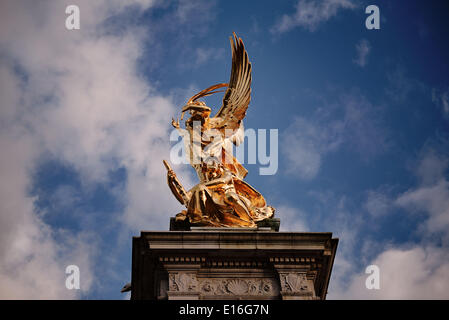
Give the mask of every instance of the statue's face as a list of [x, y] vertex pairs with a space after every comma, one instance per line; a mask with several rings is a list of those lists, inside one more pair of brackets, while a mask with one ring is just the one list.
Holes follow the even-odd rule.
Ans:
[[209, 117], [211, 112], [209, 111], [204, 111], [203, 110], [202, 115], [204, 118], [208, 118]]
[[210, 116], [210, 111], [206, 111], [190, 110], [191, 117], [195, 119], [204, 119]]
[[191, 117], [187, 120], [186, 121], [186, 127], [193, 127], [193, 122], [197, 121], [202, 123], [200, 124], [203, 125], [204, 125], [206, 121], [210, 114], [210, 111], [206, 111], [190, 110]]

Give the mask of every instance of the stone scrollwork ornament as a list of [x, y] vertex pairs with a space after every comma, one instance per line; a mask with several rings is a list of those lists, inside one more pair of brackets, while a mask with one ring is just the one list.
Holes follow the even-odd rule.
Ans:
[[202, 295], [212, 296], [213, 295], [220, 295], [251, 296], [268, 296], [277, 294], [276, 290], [277, 286], [273, 279], [225, 279], [227, 280], [219, 279], [208, 279], [202, 281], [199, 286]]
[[282, 288], [284, 291], [296, 293], [299, 292], [304, 292], [309, 290], [308, 282], [305, 274], [299, 273], [285, 273], [281, 274], [281, 282]]
[[171, 273], [173, 274], [169, 274], [169, 289], [170, 291], [179, 292], [189, 292], [196, 291], [197, 289], [198, 282], [195, 274], [179, 273]]

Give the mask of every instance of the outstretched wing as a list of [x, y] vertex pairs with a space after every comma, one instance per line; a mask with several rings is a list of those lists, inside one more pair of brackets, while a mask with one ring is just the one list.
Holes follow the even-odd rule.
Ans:
[[232, 67], [230, 79], [228, 86], [223, 98], [223, 102], [222, 106], [215, 117], [220, 119], [220, 129], [228, 129], [239, 130], [242, 120], [246, 116], [246, 111], [250, 102], [251, 94], [251, 63], [249, 62], [248, 55], [244, 47], [243, 41], [233, 33], [233, 37], [230, 37], [232, 56]]

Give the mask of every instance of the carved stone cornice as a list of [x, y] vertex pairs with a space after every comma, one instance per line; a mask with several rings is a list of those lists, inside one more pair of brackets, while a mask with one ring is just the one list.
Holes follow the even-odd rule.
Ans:
[[277, 232], [246, 230], [223, 230], [219, 228], [212, 230], [176, 231], [166, 232], [144, 232], [133, 240], [133, 254], [132, 299], [325, 299], [338, 239], [332, 239], [332, 233], [307, 233]]

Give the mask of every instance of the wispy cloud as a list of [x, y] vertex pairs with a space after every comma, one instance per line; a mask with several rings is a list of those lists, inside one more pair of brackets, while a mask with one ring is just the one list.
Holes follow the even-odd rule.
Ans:
[[281, 149], [288, 164], [288, 172], [302, 179], [312, 179], [317, 175], [322, 164], [325, 155], [338, 149], [344, 145], [356, 152], [365, 160], [385, 151], [389, 148], [388, 135], [382, 124], [379, 107], [372, 105], [364, 96], [357, 93], [343, 94], [331, 103], [324, 102], [311, 117], [295, 117], [291, 125], [283, 132], [281, 143]]
[[409, 76], [406, 69], [400, 65], [399, 65], [390, 72], [387, 73], [388, 86], [386, 88], [386, 93], [389, 98], [394, 102], [398, 103], [402, 103], [406, 101], [414, 91], [423, 91], [425, 88], [424, 84], [418, 80]]
[[444, 116], [449, 118], [449, 89], [445, 90], [439, 90], [434, 88], [433, 90], [432, 88], [432, 102], [434, 102], [436, 106], [440, 108]]
[[341, 138], [342, 124], [337, 122], [333, 125], [325, 126], [320, 123], [313, 123], [302, 117], [298, 117], [293, 122], [286, 130], [283, 137], [282, 144], [284, 147], [282, 150], [289, 164], [288, 172], [306, 180], [314, 178], [317, 174], [322, 164], [322, 157], [327, 153], [336, 149], [341, 144]]
[[374, 217], [378, 217], [382, 216], [386, 214], [391, 210], [392, 204], [392, 199], [388, 196], [387, 192], [383, 192], [378, 190], [368, 190], [366, 200], [364, 204], [364, 208], [368, 211], [368, 213]]
[[449, 161], [448, 157], [440, 154], [436, 154], [434, 150], [428, 149], [421, 157], [419, 164], [415, 170], [416, 174], [420, 180], [420, 184], [417, 188], [413, 188], [402, 194], [395, 201], [396, 205], [403, 207], [410, 213], [419, 212], [424, 212], [427, 216], [425, 223], [423, 223], [420, 231], [422, 236], [440, 234], [445, 245], [449, 247], [449, 181], [445, 178], [445, 174]]
[[280, 231], [286, 231], [305, 232], [309, 231], [309, 227], [308, 227], [306, 219], [307, 215], [301, 210], [297, 208], [290, 207], [288, 206], [283, 205], [279, 206], [276, 206], [276, 217], [281, 219]]
[[292, 14], [284, 14], [271, 29], [272, 34], [277, 34], [286, 32], [296, 27], [301, 27], [314, 32], [322, 22], [323, 23], [336, 16], [339, 11], [343, 9], [352, 9], [356, 8], [356, 4], [350, 0], [326, 0], [320, 1], [300, 0], [296, 5], [296, 11]]
[[[178, 0], [176, 5], [176, 9], [175, 14], [178, 19], [177, 24], [183, 24], [196, 23], [200, 21], [198, 20], [204, 21], [204, 19], [212, 19], [215, 17], [211, 13], [211, 9], [216, 5], [216, 1], [212, 0], [213, 1], [195, 0]], [[207, 15], [202, 17], [202, 19], [196, 18], [200, 15]]]
[[357, 56], [353, 61], [353, 62], [361, 67], [365, 67], [367, 63], [369, 52], [370, 54], [371, 48], [369, 41], [365, 39], [363, 39], [359, 41], [359, 42], [356, 46]]
[[[308, 223], [312, 231], [332, 230], [333, 237], [339, 238], [338, 250], [336, 259], [334, 263], [332, 279], [329, 290], [329, 297], [331, 298], [340, 292], [341, 283], [346, 283], [352, 274], [356, 271], [359, 264], [363, 262], [361, 258], [357, 253], [357, 249], [360, 245], [361, 228], [364, 222], [363, 218], [352, 199], [343, 194], [338, 194], [331, 190], [313, 190], [307, 194], [317, 201], [313, 211], [313, 215], [308, 216]], [[358, 260], [354, 261], [354, 256], [358, 256]]]
[[210, 61], [215, 61], [221, 59], [224, 55], [224, 49], [222, 48], [217, 49], [215, 48], [197, 48], [196, 51], [196, 55], [195, 66], [198, 66]]
[[[32, 174], [39, 162], [50, 157], [72, 167], [85, 186], [106, 183], [110, 172], [122, 167], [127, 171], [126, 182], [117, 194], [125, 205], [123, 212], [104, 217], [105, 227], [113, 221], [121, 226], [117, 233], [143, 228], [167, 226], [167, 217], [176, 213], [179, 208], [167, 191], [159, 186], [166, 184], [161, 160], [169, 154], [170, 117], [177, 112], [171, 97], [161, 95], [141, 77], [137, 63], [143, 52], [143, 44], [148, 35], [146, 29], [132, 25], [116, 33], [105, 30], [105, 21], [126, 11], [131, 6], [140, 12], [152, 7], [152, 0], [131, 2], [109, 1], [76, 1], [81, 11], [81, 30], [66, 31], [64, 22], [65, 2], [41, 2], [31, 5], [21, 1], [2, 1], [0, 11], [0, 46], [1, 50], [0, 79], [1, 110], [0, 143], [2, 154], [0, 161], [0, 287], [0, 298], [75, 298], [87, 292], [95, 281], [94, 272], [96, 244], [92, 239], [99, 230], [88, 229], [80, 231], [52, 227], [37, 212], [34, 195], [29, 192], [34, 178]], [[81, 291], [65, 289], [65, 266], [76, 263], [81, 269]], [[76, 193], [61, 189], [59, 196], [70, 194], [76, 198]]]

